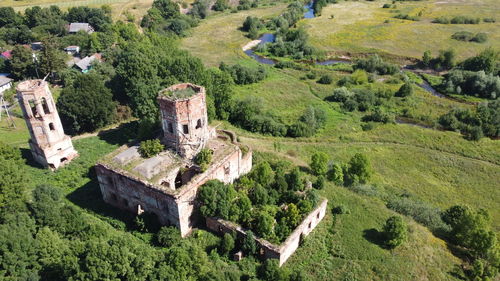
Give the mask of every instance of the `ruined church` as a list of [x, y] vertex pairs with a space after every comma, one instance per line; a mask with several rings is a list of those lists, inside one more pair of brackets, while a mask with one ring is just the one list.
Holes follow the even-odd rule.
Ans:
[[[104, 201], [119, 208], [138, 214], [144, 212], [155, 213], [162, 225], [172, 225], [178, 227], [183, 237], [189, 234], [199, 217], [196, 198], [199, 187], [208, 181], [216, 179], [226, 183], [231, 183], [240, 176], [249, 172], [252, 166], [252, 151], [246, 146], [237, 142], [235, 135], [231, 132], [219, 130], [208, 125], [205, 88], [188, 83], [182, 83], [160, 91], [157, 98], [160, 109], [162, 128], [161, 142], [168, 148], [156, 156], [146, 159], [140, 156], [138, 144], [127, 145], [120, 148], [103, 158], [96, 166], [96, 172]], [[213, 154], [211, 164], [204, 171], [192, 161], [203, 148], [210, 149]]]

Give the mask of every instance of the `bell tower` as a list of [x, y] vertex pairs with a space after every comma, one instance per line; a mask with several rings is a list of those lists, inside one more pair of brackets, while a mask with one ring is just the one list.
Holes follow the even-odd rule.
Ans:
[[208, 126], [208, 122], [206, 104], [206, 97], [205, 88], [203, 87], [188, 83], [174, 85], [159, 92], [158, 100], [161, 115], [163, 132], [163, 141], [166, 146], [174, 150], [181, 156], [187, 159], [193, 159], [201, 150], [206, 144], [210, 136]]
[[16, 89], [17, 93], [17, 97], [30, 133], [31, 138], [29, 141], [30, 149], [35, 160], [44, 166], [54, 170], [67, 163], [78, 155], [72, 144], [71, 138], [65, 134], [51, 93], [47, 82], [43, 80], [28, 80], [18, 84]]

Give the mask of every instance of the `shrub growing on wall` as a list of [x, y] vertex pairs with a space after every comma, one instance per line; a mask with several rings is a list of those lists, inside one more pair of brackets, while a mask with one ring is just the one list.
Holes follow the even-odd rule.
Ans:
[[212, 160], [213, 151], [209, 149], [205, 148], [203, 148], [197, 155], [195, 159], [195, 163], [200, 166], [200, 168], [202, 172], [206, 171], [208, 167]]
[[142, 157], [147, 158], [153, 157], [153, 156], [157, 155], [164, 150], [164, 147], [157, 138], [153, 140], [149, 140], [143, 141], [140, 144], [139, 149], [139, 153], [140, 153]]

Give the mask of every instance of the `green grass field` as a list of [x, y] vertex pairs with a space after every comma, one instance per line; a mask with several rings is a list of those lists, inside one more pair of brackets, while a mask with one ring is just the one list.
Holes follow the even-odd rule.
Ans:
[[277, 4], [277, 5], [233, 13], [228, 12], [221, 14], [217, 14], [206, 19], [198, 26], [192, 30], [190, 36], [181, 40], [181, 47], [187, 50], [193, 55], [201, 58], [206, 65], [213, 66], [218, 66], [221, 61], [229, 63], [234, 63], [241, 60], [246, 60], [251, 61], [244, 53], [241, 48], [246, 44], [252, 40], [247, 38], [244, 33], [238, 30], [242, 25], [247, 16], [268, 17], [279, 15], [285, 8], [287, 4]]
[[[322, 16], [311, 19], [302, 20], [299, 25], [305, 28], [310, 36], [310, 41], [312, 45], [326, 51], [331, 55], [335, 54], [377, 52], [405, 57], [420, 58], [425, 50], [431, 50], [435, 56], [442, 49], [454, 48], [460, 58], [469, 57], [490, 46], [498, 47], [500, 45], [499, 20], [495, 23], [465, 24], [440, 24], [432, 23], [433, 19], [442, 16], [450, 17], [460, 15], [484, 18], [489, 17], [497, 18], [500, 13], [500, 7], [497, 0], [473, 0], [469, 1], [459, 0], [431, 0], [429, 1], [406, 1], [396, 3], [397, 8], [383, 9], [382, 5], [389, 1], [342, 1], [337, 4], [329, 5], [323, 9]], [[451, 35], [458, 31], [483, 32], [488, 35], [488, 41], [482, 44], [471, 42], [464, 42], [451, 39]], [[401, 20], [392, 18], [399, 13], [415, 16], [421, 13], [420, 21]]]

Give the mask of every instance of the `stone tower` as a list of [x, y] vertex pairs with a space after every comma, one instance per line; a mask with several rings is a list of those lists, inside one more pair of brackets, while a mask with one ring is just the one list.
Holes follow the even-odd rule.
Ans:
[[44, 166], [52, 169], [56, 169], [70, 161], [78, 155], [72, 144], [71, 138], [65, 134], [50, 91], [47, 82], [42, 80], [28, 80], [18, 84], [17, 89], [17, 97], [23, 113], [31, 138], [29, 141], [30, 149], [35, 160]]
[[206, 144], [210, 136], [208, 126], [208, 122], [206, 104], [206, 95], [204, 87], [199, 86], [188, 83], [184, 83], [175, 85], [160, 91], [158, 98], [162, 120], [163, 136], [163, 141], [166, 146], [174, 150], [181, 156], [187, 159], [193, 159]]

